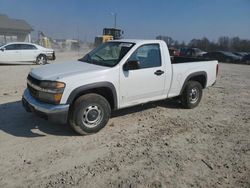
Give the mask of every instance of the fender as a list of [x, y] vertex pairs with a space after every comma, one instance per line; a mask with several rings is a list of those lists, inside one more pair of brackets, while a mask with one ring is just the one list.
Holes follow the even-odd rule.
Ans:
[[181, 95], [184, 90], [186, 86], [188, 81], [193, 77], [198, 76], [205, 76], [205, 83], [204, 88], [206, 88], [207, 82], [207, 73], [204, 71], [198, 71], [200, 72], [191, 73], [185, 80], [181, 90], [180, 95]]
[[70, 94], [67, 100], [66, 104], [72, 104], [72, 103], [77, 96], [85, 91], [92, 89], [105, 88], [109, 88], [112, 92], [113, 95], [114, 109], [117, 109], [117, 93], [115, 88], [113, 84], [109, 82], [96, 82], [98, 83], [93, 83], [85, 85], [79, 87], [74, 89]]

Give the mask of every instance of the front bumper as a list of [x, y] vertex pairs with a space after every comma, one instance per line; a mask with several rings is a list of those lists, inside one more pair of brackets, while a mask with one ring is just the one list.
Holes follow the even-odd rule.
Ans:
[[51, 121], [63, 124], [67, 123], [69, 107], [69, 105], [55, 105], [42, 102], [38, 101], [32, 97], [27, 89], [24, 92], [22, 99], [22, 103], [24, 107], [27, 112], [32, 112], [41, 117], [50, 121]]
[[55, 60], [56, 59], [55, 52], [47, 54], [46, 55], [48, 60]]

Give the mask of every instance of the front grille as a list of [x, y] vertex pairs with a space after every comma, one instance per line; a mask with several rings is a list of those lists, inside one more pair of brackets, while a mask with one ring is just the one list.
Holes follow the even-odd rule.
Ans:
[[33, 84], [39, 86], [41, 82], [41, 81], [35, 78], [30, 75], [28, 75], [27, 79]]
[[[28, 87], [29, 92], [33, 98], [34, 97], [35, 99], [39, 99], [39, 91], [33, 87], [29, 84], [27, 84], [27, 89]], [[30, 83], [34, 85], [39, 86], [41, 81], [37, 79], [36, 79], [33, 77], [29, 75], [28, 75], [27, 79]]]
[[36, 98], [37, 100], [38, 98], [38, 91], [32, 87], [28, 84], [27, 83], [27, 87], [32, 97]]
[[53, 59], [51, 60], [55, 60], [56, 59], [55, 52], [53, 52], [53, 58], [52, 56]]

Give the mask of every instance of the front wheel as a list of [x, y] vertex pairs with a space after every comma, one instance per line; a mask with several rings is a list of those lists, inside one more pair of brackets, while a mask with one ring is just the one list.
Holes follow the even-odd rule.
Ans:
[[202, 87], [200, 83], [196, 81], [188, 81], [188, 82], [181, 96], [181, 102], [184, 107], [184, 108], [191, 109], [195, 107], [199, 104], [202, 97]]
[[37, 58], [35, 63], [39, 65], [43, 65], [47, 63], [47, 57], [44, 55], [39, 55]]
[[87, 94], [78, 98], [74, 103], [70, 111], [69, 119], [69, 123], [74, 130], [79, 134], [82, 135], [88, 134], [95, 133], [102, 129], [107, 123], [110, 117], [111, 111], [111, 109], [109, 103], [103, 96], [96, 94]]

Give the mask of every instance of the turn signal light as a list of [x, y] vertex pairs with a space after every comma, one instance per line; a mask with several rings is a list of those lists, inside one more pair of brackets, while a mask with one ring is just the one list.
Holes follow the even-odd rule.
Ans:
[[54, 102], [57, 104], [59, 104], [62, 97], [62, 93], [57, 93], [59, 94], [54, 94]]

